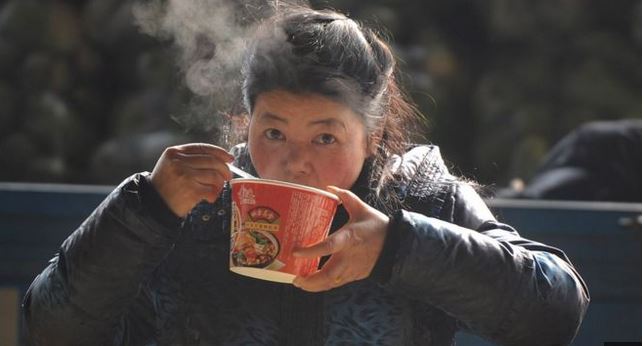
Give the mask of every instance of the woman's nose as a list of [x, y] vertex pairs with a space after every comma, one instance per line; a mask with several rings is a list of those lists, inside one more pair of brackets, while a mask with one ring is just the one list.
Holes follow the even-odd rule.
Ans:
[[305, 148], [298, 144], [294, 144], [288, 146], [287, 152], [285, 156], [285, 160], [284, 165], [290, 175], [297, 176], [305, 175], [309, 173], [311, 168], [308, 155]]

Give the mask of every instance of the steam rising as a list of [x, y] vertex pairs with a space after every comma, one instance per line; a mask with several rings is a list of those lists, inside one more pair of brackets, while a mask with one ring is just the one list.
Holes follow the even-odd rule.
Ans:
[[[175, 117], [187, 130], [204, 133], [211, 132], [222, 134], [228, 133], [229, 120], [223, 114], [229, 114], [233, 108], [239, 104], [240, 98], [241, 77], [240, 70], [246, 45], [261, 19], [272, 14], [275, 3], [255, 0], [246, 1], [226, 0], [150, 0], [133, 4], [133, 13], [137, 24], [144, 33], [160, 39], [172, 41], [177, 50], [179, 68], [190, 91], [195, 94], [189, 114]], [[220, 142], [229, 142], [225, 139], [219, 138]]]
[[171, 39], [179, 49], [179, 66], [185, 74], [186, 82], [191, 91], [200, 96], [209, 96], [222, 92], [226, 93], [237, 86], [241, 59], [248, 39], [254, 30], [257, 17], [262, 12], [264, 7], [246, 2], [242, 5], [235, 5], [235, 1], [217, 0], [172, 0], [168, 1], [154, 0], [143, 3], [136, 3], [133, 7], [133, 12], [138, 24], [142, 31], [152, 36], [164, 39]]

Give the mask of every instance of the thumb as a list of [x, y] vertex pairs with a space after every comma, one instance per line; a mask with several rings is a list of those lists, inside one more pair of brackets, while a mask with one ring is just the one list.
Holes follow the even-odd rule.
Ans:
[[350, 217], [355, 214], [364, 209], [364, 202], [357, 196], [353, 192], [333, 186], [327, 186], [327, 190], [332, 193], [336, 195], [340, 200]]

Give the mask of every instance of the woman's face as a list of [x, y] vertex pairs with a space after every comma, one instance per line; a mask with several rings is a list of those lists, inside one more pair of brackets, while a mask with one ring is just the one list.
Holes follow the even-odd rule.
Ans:
[[250, 123], [248, 144], [252, 162], [261, 178], [286, 181], [324, 189], [328, 184], [347, 189], [351, 187], [358, 178], [363, 164], [369, 153], [366, 129], [359, 116], [348, 107], [323, 96], [312, 94], [296, 94], [281, 90], [275, 90], [260, 94], [257, 99]]

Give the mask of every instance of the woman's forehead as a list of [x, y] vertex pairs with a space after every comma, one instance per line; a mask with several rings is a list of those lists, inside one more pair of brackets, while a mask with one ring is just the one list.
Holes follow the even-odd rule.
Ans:
[[333, 125], [337, 123], [346, 126], [360, 120], [360, 116], [349, 107], [328, 97], [319, 94], [309, 93], [295, 93], [283, 90], [274, 90], [262, 93], [258, 96], [253, 115], [258, 120], [273, 122], [280, 122], [287, 123], [296, 121], [301, 122], [325, 125]]

